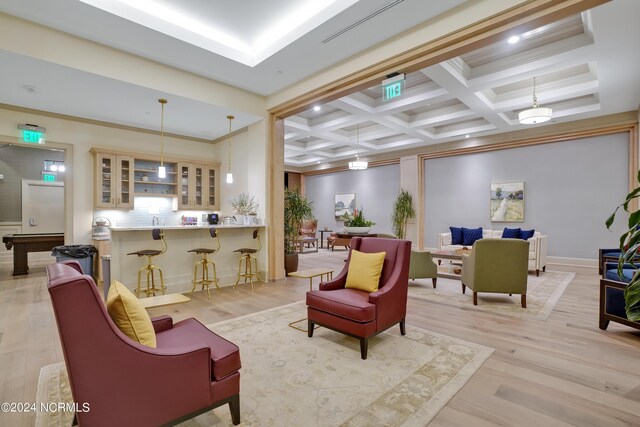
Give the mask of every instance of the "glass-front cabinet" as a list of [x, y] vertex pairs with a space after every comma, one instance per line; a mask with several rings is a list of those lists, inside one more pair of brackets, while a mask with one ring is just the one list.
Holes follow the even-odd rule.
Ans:
[[219, 166], [206, 166], [205, 169], [205, 203], [204, 208], [207, 210], [219, 210]]
[[133, 209], [133, 157], [99, 153], [96, 157], [95, 204], [97, 208], [122, 208]]
[[189, 163], [178, 163], [179, 179], [179, 209], [204, 209], [205, 203], [205, 166]]

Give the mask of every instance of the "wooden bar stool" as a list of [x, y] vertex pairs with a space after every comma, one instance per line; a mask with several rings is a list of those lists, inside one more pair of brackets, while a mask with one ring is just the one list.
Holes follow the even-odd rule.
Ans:
[[[166, 288], [163, 278], [162, 270], [158, 267], [152, 264], [152, 258], [165, 253], [167, 249], [167, 245], [164, 239], [164, 232], [160, 229], [152, 229], [152, 236], [154, 240], [161, 240], [163, 246], [162, 250], [150, 249], [146, 249], [126, 254], [129, 255], [136, 255], [139, 257], [147, 256], [147, 265], [138, 270], [137, 287], [135, 292], [136, 296], [139, 296], [141, 289], [141, 275], [143, 271], [146, 271], [146, 280], [147, 280], [145, 292], [147, 297], [151, 295], [155, 296], [157, 291], [161, 291], [164, 296]], [[161, 285], [160, 289], [156, 288], [154, 274], [156, 269], [159, 273]]]
[[[217, 243], [217, 248], [213, 249], [207, 248], [200, 248], [189, 250], [188, 253], [194, 253], [203, 257], [196, 261], [194, 267], [194, 272], [193, 287], [189, 295], [191, 295], [195, 290], [197, 285], [201, 285], [203, 291], [206, 287], [208, 298], [210, 301], [210, 293], [209, 286], [212, 282], [216, 287], [218, 291], [221, 291], [218, 285], [219, 279], [217, 278], [216, 267], [215, 263], [212, 260], [208, 259], [208, 255], [213, 254], [219, 250], [221, 246], [216, 228], [210, 228], [210, 234], [212, 238], [216, 239]], [[202, 265], [202, 279], [198, 280], [197, 278], [198, 272], [198, 266]], [[213, 277], [209, 279], [209, 268], [208, 264], [211, 264], [213, 271]]]
[[[234, 251], [241, 254], [241, 257], [239, 261], [239, 267], [237, 275], [237, 280], [233, 286], [234, 290], [239, 283], [241, 278], [244, 278], [244, 284], [248, 279], [253, 291], [253, 277], [264, 286], [264, 282], [259, 279], [258, 271], [257, 258], [251, 255], [258, 253], [261, 249], [261, 244], [259, 236], [259, 230], [257, 229], [253, 231], [253, 239], [258, 241], [258, 249], [250, 248], [241, 248]], [[243, 261], [244, 263], [244, 274], [242, 271]], [[255, 264], [255, 270], [252, 268]]]

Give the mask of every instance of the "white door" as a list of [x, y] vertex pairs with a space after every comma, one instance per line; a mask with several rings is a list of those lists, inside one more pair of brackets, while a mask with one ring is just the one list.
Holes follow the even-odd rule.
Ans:
[[45, 182], [33, 180], [22, 180], [22, 233], [64, 233], [65, 228], [64, 209], [64, 183], [58, 182]]

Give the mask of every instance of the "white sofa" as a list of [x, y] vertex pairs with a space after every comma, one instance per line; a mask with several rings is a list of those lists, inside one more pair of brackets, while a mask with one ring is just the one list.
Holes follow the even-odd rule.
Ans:
[[[536, 231], [532, 237], [528, 239], [529, 245], [529, 270], [535, 270], [537, 276], [539, 276], [540, 271], [546, 271], [548, 237]], [[451, 232], [441, 233], [438, 236], [438, 250], [454, 250], [463, 248], [463, 245], [452, 245]], [[502, 236], [503, 230], [493, 230], [483, 229], [483, 238], [501, 238]]]

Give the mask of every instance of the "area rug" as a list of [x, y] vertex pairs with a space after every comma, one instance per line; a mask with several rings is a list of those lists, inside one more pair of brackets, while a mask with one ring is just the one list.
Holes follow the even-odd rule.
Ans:
[[485, 293], [478, 293], [478, 305], [474, 307], [472, 291], [467, 289], [466, 294], [462, 294], [460, 280], [438, 278], [436, 290], [432, 288], [431, 279], [409, 281], [409, 299], [421, 299], [436, 302], [442, 305], [448, 305], [468, 310], [477, 310], [516, 317], [546, 320], [554, 308], [569, 284], [575, 277], [574, 273], [546, 271], [541, 273], [540, 278], [529, 274], [527, 285], [527, 309], [522, 309], [520, 295], [497, 294]]
[[[311, 339], [304, 333], [288, 327], [289, 323], [306, 316], [306, 309], [303, 301], [207, 326], [241, 348], [241, 408], [242, 426], [425, 426], [464, 385], [492, 353], [493, 349], [407, 325], [407, 336], [401, 336], [397, 327], [370, 339], [368, 360], [360, 360], [359, 341], [325, 328], [318, 328]], [[63, 363], [42, 368], [37, 401], [58, 401], [70, 399]], [[227, 405], [181, 424], [185, 426], [232, 426]], [[48, 420], [38, 419], [38, 426], [53, 425]]]

